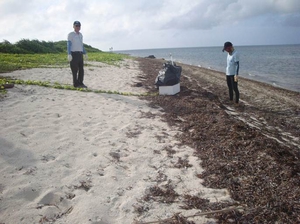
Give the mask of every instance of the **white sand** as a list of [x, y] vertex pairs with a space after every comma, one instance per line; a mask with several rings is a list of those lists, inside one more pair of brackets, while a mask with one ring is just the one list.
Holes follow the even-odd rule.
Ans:
[[[178, 131], [177, 127], [169, 127], [161, 118], [162, 110], [150, 108], [145, 101], [139, 99], [138, 97], [54, 89], [38, 86], [18, 85], [8, 90], [7, 97], [0, 102], [1, 123], [0, 136], [0, 223], [10, 224], [21, 223], [45, 223], [53, 221], [57, 223], [88, 224], [133, 223], [138, 220], [143, 222], [168, 218], [179, 212], [185, 216], [197, 213], [200, 210], [181, 210], [182, 198], [170, 205], [151, 201], [147, 202], [140, 200], [151, 186], [163, 186], [169, 181], [173, 184], [176, 192], [182, 195], [187, 194], [200, 196], [212, 201], [229, 199], [228, 191], [224, 190], [209, 189], [202, 186], [201, 180], [194, 175], [201, 173], [200, 161], [193, 154], [194, 149], [187, 147], [179, 147], [174, 136]], [[85, 84], [92, 89], [139, 93], [146, 92], [142, 88], [132, 86], [140, 72], [136, 61], [127, 60], [119, 67], [97, 63], [85, 68]], [[26, 80], [37, 80], [72, 84], [72, 76], [69, 68], [55, 69], [50, 68], [18, 71], [4, 75]], [[179, 157], [188, 159], [192, 167], [179, 169], [173, 167]], [[192, 220], [202, 224], [208, 220], [203, 217], [197, 217]], [[165, 147], [169, 147], [177, 152], [170, 158]], [[140, 215], [135, 211], [142, 206], [146, 210]]]

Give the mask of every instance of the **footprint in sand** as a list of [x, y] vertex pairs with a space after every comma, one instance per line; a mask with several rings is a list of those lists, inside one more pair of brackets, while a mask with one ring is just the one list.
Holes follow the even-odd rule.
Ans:
[[46, 207], [54, 207], [58, 209], [60, 211], [64, 210], [70, 207], [70, 200], [74, 198], [76, 195], [73, 193], [66, 193], [56, 190], [50, 190], [41, 195], [40, 193], [40, 195], [35, 201], [37, 205], [37, 209], [40, 209]]
[[49, 155], [46, 155], [42, 156], [41, 160], [44, 162], [48, 162], [54, 160], [55, 160], [55, 156], [51, 155], [47, 154]]
[[73, 206], [71, 206], [71, 201], [69, 200], [75, 197], [75, 195], [68, 195], [62, 192], [55, 190], [50, 190], [42, 194], [35, 200], [36, 208], [40, 210], [39, 212], [43, 218], [47, 220], [56, 220], [57, 218], [67, 214], [71, 212], [73, 208]]

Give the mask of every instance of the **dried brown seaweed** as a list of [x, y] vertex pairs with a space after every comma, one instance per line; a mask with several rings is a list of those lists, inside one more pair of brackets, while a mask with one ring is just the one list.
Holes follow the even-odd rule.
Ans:
[[157, 201], [162, 203], [166, 203], [168, 204], [172, 203], [176, 200], [179, 195], [174, 189], [174, 187], [170, 184], [170, 180], [168, 183], [160, 187], [156, 185], [149, 188], [143, 198], [144, 201], [148, 201], [152, 200], [153, 201]]
[[[165, 111], [164, 119], [171, 125], [179, 126], [182, 133], [176, 137], [182, 142], [196, 149], [195, 153], [202, 161], [201, 166], [206, 170], [197, 176], [204, 180], [204, 186], [215, 188], [228, 188], [232, 198], [238, 203], [244, 204], [247, 209], [241, 211], [237, 210], [219, 213], [214, 213], [213, 217], [217, 219], [219, 223], [300, 223], [300, 154], [299, 145], [290, 143], [281, 132], [289, 133], [294, 136], [300, 136], [300, 126], [299, 119], [300, 111], [299, 106], [291, 105], [287, 108], [287, 102], [282, 102], [282, 106], [274, 103], [264, 104], [258, 103], [250, 97], [244, 96], [250, 103], [233, 108], [244, 119], [239, 119], [235, 116], [228, 113], [227, 93], [223, 94], [226, 89], [218, 85], [213, 86], [212, 91], [209, 90], [210, 83], [199, 75], [203, 73], [207, 75], [211, 71], [191, 66], [184, 66], [183, 71], [187, 76], [181, 76], [181, 92], [175, 96], [149, 96], [145, 97], [154, 108], [161, 107]], [[143, 86], [150, 91], [156, 92], [153, 83], [163, 61], [144, 59], [140, 59], [140, 67], [145, 74], [141, 81]], [[205, 199], [194, 198], [193, 196], [185, 196], [185, 209], [206, 207], [212, 210], [217, 207], [226, 207], [226, 202], [215, 204], [210, 203], [206, 205]], [[258, 127], [251, 125], [251, 116], [255, 116], [262, 121]], [[167, 198], [167, 193], [174, 194], [174, 192], [163, 191], [154, 187], [152, 193], [162, 194]], [[289, 92], [282, 90], [276, 90], [289, 96]], [[256, 84], [268, 88], [273, 88], [263, 84]]]
[[176, 168], [183, 168], [187, 169], [188, 168], [193, 166], [189, 163], [189, 162], [187, 158], [183, 158], [183, 160], [180, 156], [178, 159], [178, 160], [174, 166]]

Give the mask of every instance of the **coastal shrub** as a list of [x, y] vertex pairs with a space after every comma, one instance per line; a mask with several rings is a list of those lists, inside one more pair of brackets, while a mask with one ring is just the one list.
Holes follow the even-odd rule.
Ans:
[[[60, 41], [54, 42], [50, 41], [46, 42], [47, 41], [32, 40], [26, 39], [22, 39], [14, 44], [13, 44], [6, 40], [0, 43], [0, 53], [22, 54], [32, 54], [39, 53], [37, 54], [54, 53], [66, 53], [67, 51], [67, 41]], [[102, 51], [98, 49], [86, 44], [84, 44], [85, 50], [88, 52], [100, 52]]]
[[45, 47], [41, 42], [37, 40], [33, 40], [31, 41], [26, 39], [22, 39], [16, 43], [16, 46], [21, 49], [24, 49], [26, 52], [31, 53], [58, 53], [53, 50], [53, 49]]
[[14, 54], [19, 53], [29, 53], [23, 49], [22, 49], [6, 40], [4, 40], [4, 41], [0, 43], [0, 52], [3, 53], [10, 53]]

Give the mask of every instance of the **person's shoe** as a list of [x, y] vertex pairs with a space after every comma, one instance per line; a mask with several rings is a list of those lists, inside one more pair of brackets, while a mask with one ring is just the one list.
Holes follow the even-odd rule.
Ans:
[[82, 83], [82, 84], [79, 85], [80, 88], [87, 88], [87, 86]]

